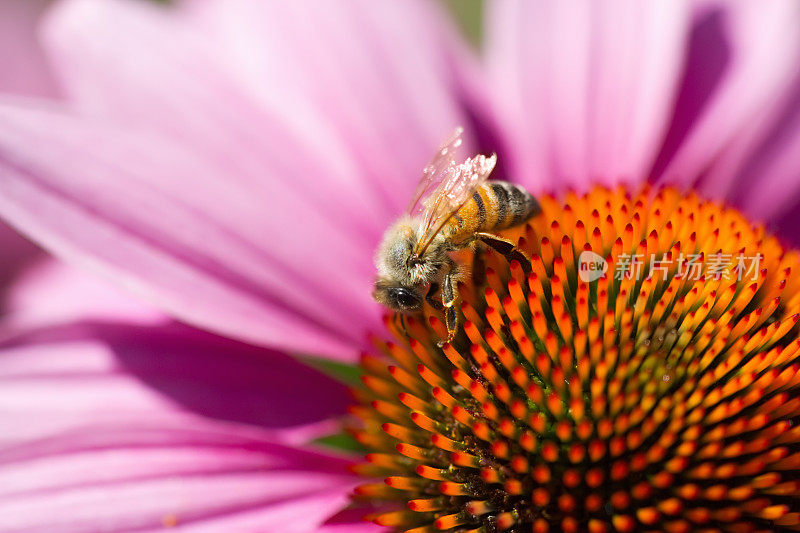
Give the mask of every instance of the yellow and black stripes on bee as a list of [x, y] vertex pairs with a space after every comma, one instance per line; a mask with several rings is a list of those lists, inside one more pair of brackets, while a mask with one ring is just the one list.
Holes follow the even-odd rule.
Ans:
[[540, 206], [534, 197], [522, 188], [504, 181], [489, 181], [482, 184], [449, 221], [446, 229], [449, 239], [456, 243], [462, 242], [470, 239], [478, 232], [490, 232], [504, 229], [521, 224], [540, 211]]

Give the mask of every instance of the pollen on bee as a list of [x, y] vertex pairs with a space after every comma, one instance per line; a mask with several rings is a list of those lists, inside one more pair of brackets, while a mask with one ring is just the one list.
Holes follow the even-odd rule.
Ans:
[[372, 479], [356, 489], [356, 499], [369, 499], [378, 510], [369, 518], [396, 531], [688, 531], [706, 528], [730, 531], [800, 530], [800, 430], [795, 426], [800, 412], [800, 282], [790, 274], [800, 272], [798, 252], [783, 248], [778, 240], [734, 210], [673, 189], [646, 189], [637, 194], [599, 187], [581, 196], [571, 192], [565, 204], [555, 197], [541, 197], [541, 213], [525, 225], [503, 233], [524, 255], [512, 261], [478, 247], [475, 254], [485, 268], [459, 283], [460, 328], [448, 344], [437, 345], [448, 334], [444, 315], [437, 310], [403, 328], [391, 317], [387, 322], [391, 342], [374, 338], [377, 354], [362, 357], [363, 386], [354, 392], [359, 404], [353, 411], [353, 435], [371, 451], [359, 473]]

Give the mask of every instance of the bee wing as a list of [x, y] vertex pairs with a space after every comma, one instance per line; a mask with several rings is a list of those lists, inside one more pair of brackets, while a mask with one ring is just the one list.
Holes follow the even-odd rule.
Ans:
[[458, 165], [452, 164], [448, 168], [446, 178], [429, 198], [421, 223], [420, 238], [415, 251], [419, 254], [423, 253], [433, 239], [452, 216], [473, 196], [476, 191], [489, 177], [496, 163], [496, 155], [489, 156], [477, 155]]
[[423, 175], [406, 210], [412, 216], [417, 215], [424, 209], [441, 187], [442, 183], [447, 179], [449, 170], [454, 165], [456, 152], [462, 144], [463, 128], [458, 127], [440, 147], [431, 161], [423, 170]]

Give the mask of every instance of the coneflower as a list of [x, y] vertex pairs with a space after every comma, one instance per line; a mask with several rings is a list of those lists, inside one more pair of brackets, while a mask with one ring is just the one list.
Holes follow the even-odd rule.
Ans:
[[667, 188], [630, 195], [623, 189], [596, 188], [585, 194], [542, 198], [543, 213], [521, 229], [508, 234], [530, 258], [530, 268], [488, 251], [478, 253], [472, 277], [461, 288], [464, 329], [452, 344], [436, 345], [447, 333], [435, 310], [426, 310], [426, 324], [409, 318], [405, 330], [389, 317], [386, 322], [395, 340], [374, 340], [380, 355], [363, 355], [364, 387], [355, 392], [360, 404], [351, 409], [360, 421], [355, 437], [372, 451], [357, 472], [380, 480], [359, 486], [355, 497], [381, 503], [371, 520], [399, 531], [671, 531], [768, 531], [800, 529], [800, 429], [793, 424], [800, 413], [798, 315], [798, 255], [733, 209]]

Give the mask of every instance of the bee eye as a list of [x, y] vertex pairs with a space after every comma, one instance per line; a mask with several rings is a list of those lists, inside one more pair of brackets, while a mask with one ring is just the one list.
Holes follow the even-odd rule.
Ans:
[[389, 289], [389, 297], [396, 303], [398, 308], [405, 310], [411, 310], [419, 308], [421, 305], [421, 299], [415, 291], [404, 287], [393, 287]]

